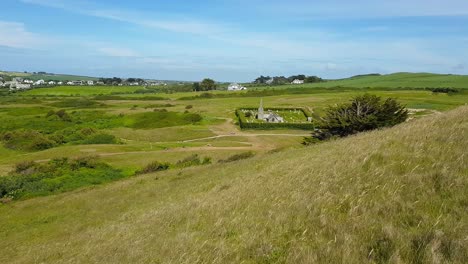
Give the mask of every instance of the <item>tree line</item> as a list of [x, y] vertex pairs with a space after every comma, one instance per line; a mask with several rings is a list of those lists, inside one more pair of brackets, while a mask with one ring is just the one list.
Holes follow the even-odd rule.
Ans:
[[307, 76], [303, 74], [298, 74], [300, 75], [293, 75], [288, 77], [282, 76], [263, 76], [263, 75], [255, 79], [253, 83], [258, 84], [268, 84], [275, 85], [288, 84], [297, 79], [303, 81], [305, 82], [303, 83], [312, 83], [323, 82], [325, 81], [321, 78], [317, 76]]

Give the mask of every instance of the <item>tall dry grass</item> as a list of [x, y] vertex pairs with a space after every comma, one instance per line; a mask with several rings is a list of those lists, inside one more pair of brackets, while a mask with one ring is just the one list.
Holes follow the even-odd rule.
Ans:
[[237, 162], [143, 176], [109, 185], [62, 195], [35, 199], [0, 207], [0, 262], [5, 263], [387, 263], [468, 263], [468, 107], [462, 107], [440, 115], [435, 115], [388, 129], [361, 134], [344, 139], [298, 150], [291, 150]]

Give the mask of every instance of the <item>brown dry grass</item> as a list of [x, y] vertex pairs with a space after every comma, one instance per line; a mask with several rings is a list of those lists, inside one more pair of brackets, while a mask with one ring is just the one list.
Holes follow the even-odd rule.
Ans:
[[468, 263], [468, 257], [468, 134], [468, 107], [462, 107], [449, 112], [424, 118], [389, 129], [371, 132], [303, 149], [289, 150], [224, 165], [215, 165], [154, 174], [66, 194], [13, 203], [0, 208], [0, 263], [380, 263]]

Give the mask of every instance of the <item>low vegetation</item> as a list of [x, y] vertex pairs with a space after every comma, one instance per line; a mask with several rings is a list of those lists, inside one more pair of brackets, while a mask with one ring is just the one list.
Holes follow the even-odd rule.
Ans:
[[253, 152], [249, 151], [247, 152], [240, 153], [229, 157], [228, 158], [223, 160], [219, 160], [219, 163], [227, 163], [236, 161], [241, 160], [242, 160], [254, 157], [256, 155]]
[[319, 129], [314, 132], [312, 138], [304, 140], [306, 144], [317, 140], [324, 140], [335, 137], [345, 137], [360, 132], [367, 131], [379, 128], [393, 126], [403, 122], [408, 118], [408, 113], [407, 109], [393, 98], [383, 99], [374, 95], [366, 94], [361, 96], [357, 96], [348, 103], [341, 104], [336, 106], [332, 106], [325, 110], [326, 114], [320, 120], [318, 124]]
[[8, 176], [4, 177], [0, 177], [0, 197], [4, 201], [8, 199], [22, 199], [59, 193], [76, 189], [84, 186], [101, 184], [107, 182], [126, 177], [122, 171], [115, 169], [106, 164], [101, 162], [95, 157], [83, 157], [70, 160], [66, 158], [52, 160], [46, 163], [27, 162], [23, 162], [16, 165], [16, 169]]
[[352, 263], [466, 263], [468, 248], [465, 232], [468, 228], [467, 163], [468, 107], [462, 107], [449, 112], [404, 123], [391, 128], [368, 132], [306, 148], [287, 150], [232, 163], [195, 167], [189, 170], [168, 170], [73, 193], [73, 195], [59, 195], [17, 202], [12, 205], [0, 206], [0, 263], [59, 262], [105, 262], [246, 263], [340, 263], [344, 261]]

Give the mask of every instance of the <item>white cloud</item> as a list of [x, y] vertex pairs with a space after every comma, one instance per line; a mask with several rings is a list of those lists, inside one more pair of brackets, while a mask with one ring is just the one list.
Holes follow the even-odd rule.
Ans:
[[25, 26], [21, 23], [4, 21], [0, 21], [0, 38], [0, 46], [4, 46], [14, 48], [39, 48], [47, 43], [46, 39], [36, 34], [30, 32], [26, 30]]
[[139, 55], [137, 52], [131, 49], [126, 48], [110, 47], [102, 47], [97, 49], [97, 50], [104, 55], [114, 57], [138, 57]]
[[147, 19], [144, 17], [161, 17], [161, 14], [146, 13], [128, 10], [122, 10], [106, 7], [98, 7], [89, 2], [61, 0], [20, 0], [24, 3], [39, 5], [44, 6], [61, 9], [71, 12], [101, 18], [129, 23], [149, 28], [174, 32], [181, 33], [197, 34], [199, 35], [216, 34], [223, 31], [224, 29], [216, 23], [211, 23], [193, 19], [188, 19], [183, 16], [172, 14], [173, 19]]
[[292, 0], [287, 2], [281, 1], [271, 1], [265, 5], [257, 5], [258, 12], [280, 13], [286, 16], [297, 16], [300, 18], [317, 19], [328, 18], [368, 18], [391, 17], [426, 16], [451, 16], [468, 15], [468, 1], [464, 0], [447, 0], [443, 1], [439, 0], [394, 0], [390, 1], [384, 0], [363, 0], [345, 1], [341, 0], [317, 1]]

